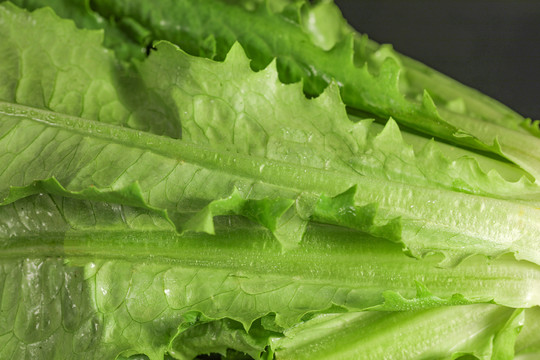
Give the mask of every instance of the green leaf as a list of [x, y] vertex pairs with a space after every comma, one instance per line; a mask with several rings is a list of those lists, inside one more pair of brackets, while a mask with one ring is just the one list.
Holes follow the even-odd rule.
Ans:
[[498, 333], [495, 337], [493, 343], [493, 359], [504, 360], [510, 360], [514, 359], [516, 339], [524, 324], [525, 318], [524, 309], [517, 309]]
[[[114, 302], [125, 288], [122, 282], [127, 273], [123, 271], [112, 275], [109, 281], [118, 277], [118, 282], [112, 287], [103, 280], [107, 270], [107, 264], [97, 275], [91, 276], [93, 262], [88, 264], [88, 268], [66, 265], [61, 258], [32, 257], [23, 260], [3, 258], [0, 280], [3, 284], [2, 315], [3, 334], [0, 340], [2, 358], [34, 358], [57, 359], [102, 358], [116, 358], [119, 354], [127, 355], [145, 353], [151, 359], [162, 359], [170, 341], [175, 335], [179, 326], [187, 320], [176, 311], [165, 307], [163, 312], [154, 313], [160, 304], [155, 302], [145, 313], [141, 311], [133, 317], [124, 306], [119, 306], [115, 311], [111, 311]], [[140, 316], [150, 314], [155, 315], [151, 319], [142, 321]], [[104, 303], [102, 297], [108, 295], [109, 302]], [[143, 282], [144, 276], [140, 275], [139, 281]], [[133, 278], [138, 278], [136, 272]], [[153, 300], [157, 299], [154, 293]]]
[[[110, 192], [131, 193], [124, 190], [137, 180], [147, 208], [177, 212], [201, 211], [211, 200], [228, 197], [234, 186], [252, 199], [262, 201], [267, 196], [296, 199], [303, 193], [320, 194], [336, 192], [338, 188], [346, 189], [356, 183], [357, 189], [352, 206], [365, 211], [373, 211], [367, 204], [378, 203], [378, 224], [401, 216], [401, 240], [414, 255], [421, 256], [432, 251], [444, 252], [450, 262], [475, 253], [494, 255], [510, 251], [515, 252], [521, 258], [536, 261], [535, 234], [539, 231], [534, 208], [523, 203], [493, 199], [439, 189], [420, 187], [379, 179], [375, 182], [371, 179], [346, 172], [310, 168], [298, 164], [246, 156], [199, 146], [185, 140], [179, 141], [81, 119], [65, 117], [10, 105], [2, 105], [3, 142], [10, 142], [7, 158], [11, 166], [3, 172], [3, 184], [27, 187], [35, 192], [51, 190], [38, 188], [32, 179], [55, 177], [60, 184], [68, 184], [63, 191], [54, 191], [60, 195], [66, 195], [66, 191], [75, 196], [82, 194], [91, 199], [104, 201], [104, 197], [95, 195]], [[457, 227], [439, 224], [437, 219], [450, 217], [462, 225]], [[140, 196], [125, 202], [129, 205], [141, 206]], [[15, 200], [15, 195], [4, 187], [4, 199]], [[487, 224], [498, 218], [505, 221], [486, 228]], [[17, 194], [29, 195], [30, 191], [17, 189]], [[422, 221], [415, 220], [414, 213], [422, 215]], [[175, 221], [181, 228], [184, 217]], [[43, 159], [46, 163], [36, 161], [36, 154]], [[395, 194], [399, 194], [402, 202], [396, 202]], [[512, 224], [513, 230], [509, 234], [507, 224]], [[208, 177], [218, 169], [220, 175]], [[192, 186], [204, 182], [204, 187]], [[51, 147], [51, 141], [59, 144]], [[468, 216], [473, 210], [475, 217]], [[84, 190], [95, 188], [101, 191]]]
[[[356, 101], [376, 119], [392, 114], [401, 122], [458, 143], [504, 155], [536, 177], [539, 159], [521, 148], [537, 146], [535, 126], [511, 119], [484, 119], [464, 99], [448, 97], [444, 89], [431, 95], [414, 80], [400, 81], [406, 60], [385, 46], [375, 51], [366, 39], [361, 50], [333, 4], [325, 1], [313, 5], [297, 1], [235, 1], [235, 6], [209, 1], [213, 8], [187, 3], [185, 15], [193, 26], [186, 30], [160, 13], [181, 11], [154, 4], [125, 17], [120, 1], [102, 15], [91, 10], [89, 1], [71, 5], [59, 0], [51, 3], [63, 16], [72, 17], [78, 26], [101, 30], [78, 30], [72, 21], [59, 19], [49, 8], [29, 13], [9, 4], [0, 4], [0, 81], [4, 84], [0, 95], [0, 358], [190, 358], [200, 353], [217, 352], [234, 359], [245, 354], [270, 359], [275, 349], [265, 348], [271, 338], [290, 337], [327, 315], [333, 320], [363, 310], [393, 310], [387, 317], [415, 317], [422, 331], [435, 324], [431, 316], [449, 310], [462, 321], [465, 304], [490, 303], [512, 307], [540, 306], [539, 186], [497, 157], [488, 161], [472, 152], [461, 150], [471, 158], [446, 156], [454, 150], [431, 142], [419, 149], [391, 118], [382, 129], [369, 120], [351, 121], [340, 96], [350, 105]], [[453, 349], [452, 357], [470, 353], [504, 359], [513, 357], [516, 336], [525, 356], [535, 353], [534, 339], [517, 336], [527, 312], [517, 310], [492, 322], [477, 321], [463, 333], [472, 332], [460, 350]], [[147, 60], [138, 51], [150, 43], [158, 27], [165, 36], [180, 29], [182, 45], [195, 54], [224, 61], [220, 62], [191, 56], [166, 41], [156, 43]], [[234, 13], [238, 16], [226, 32], [213, 33], [231, 19], [219, 20]], [[249, 23], [258, 18], [252, 33], [239, 32], [236, 26]], [[365, 326], [392, 330], [392, 324], [383, 319]], [[270, 28], [278, 29], [277, 36], [267, 37]], [[318, 97], [308, 100], [301, 90]], [[304, 83], [283, 85], [300, 78]], [[482, 106], [490, 103], [473, 96]], [[358, 68], [362, 56], [370, 58]], [[417, 258], [405, 257], [400, 248]], [[282, 27], [288, 36], [278, 37]]]
[[126, 65], [119, 63], [112, 52], [102, 47], [103, 31], [77, 29], [73, 21], [60, 19], [50, 8], [40, 9], [32, 13], [20, 9], [9, 3], [2, 3], [0, 7], [0, 34], [4, 40], [0, 45], [0, 78], [3, 84], [0, 94], [0, 100], [53, 111], [62, 114], [66, 114], [170, 136], [177, 138], [181, 136], [180, 122], [176, 120], [174, 114], [160, 100], [157, 96], [147, 89]]
[[[432, 308], [446, 306], [467, 305], [475, 302], [465, 298], [462, 294], [454, 294], [449, 298], [443, 299], [430, 292], [428, 288], [419, 282], [416, 282], [416, 296], [411, 299], [407, 299], [398, 293], [390, 290], [383, 292], [384, 302], [380, 305], [371, 308], [368, 310], [387, 311], [407, 311], [428, 308]], [[492, 302], [491, 300], [486, 298], [484, 302]]]
[[303, 30], [309, 37], [312, 43], [325, 50], [330, 50], [347, 35], [350, 31], [348, 24], [344, 21], [340, 10], [333, 1], [326, 0], [311, 4], [303, 1], [300, 2], [301, 10], [300, 23]]
[[[214, 353], [222, 355], [228, 359], [227, 349], [234, 349], [242, 354], [250, 354], [249, 358], [260, 359], [260, 354], [264, 352], [269, 343], [269, 336], [281, 335], [269, 332], [262, 328], [260, 324], [254, 324], [247, 333], [244, 328], [240, 323], [226, 319], [195, 325], [180, 334], [172, 341], [170, 353], [174, 358], [179, 359], [191, 360], [198, 355]], [[240, 354], [239, 358], [243, 358]]]
[[146, 47], [150, 42], [148, 30], [143, 29], [131, 19], [125, 19], [119, 23], [115, 23], [104, 18], [91, 9], [90, 1], [86, 0], [79, 1], [59, 0], [14, 0], [9, 2], [11, 2], [22, 8], [33, 11], [39, 8], [46, 7], [52, 8], [57, 15], [63, 18], [72, 19], [79, 28], [100, 30], [104, 29], [104, 44], [106, 47], [114, 50], [117, 57], [121, 59], [128, 60], [135, 58], [143, 59], [146, 51]]
[[[190, 57], [170, 44], [162, 43], [153, 57], [138, 66], [139, 81], [145, 91], [156, 95], [167, 110], [176, 112], [181, 120], [183, 140], [179, 141], [52, 112], [2, 103], [2, 157], [9, 165], [0, 176], [0, 191], [4, 204], [31, 193], [47, 191], [61, 195], [140, 206], [162, 212], [182, 214], [171, 219], [179, 229], [211, 229], [212, 202], [229, 198], [236, 188], [243, 199], [263, 203], [276, 196], [284, 204], [295, 201], [295, 207], [284, 213], [267, 208], [260, 214], [249, 213], [251, 207], [236, 207], [241, 213], [270, 227], [287, 249], [300, 241], [314, 205], [321, 196], [334, 197], [356, 185], [357, 191], [349, 204], [370, 219], [373, 207], [378, 209], [371, 225], [360, 229], [379, 235], [379, 228], [392, 223], [393, 240], [400, 241], [416, 257], [432, 252], [444, 252], [450, 264], [472, 254], [481, 253], [492, 256], [513, 251], [521, 258], [537, 261], [535, 236], [539, 231], [534, 204], [472, 196], [462, 191], [501, 198], [538, 199], [538, 186], [524, 180], [512, 184], [493, 173], [484, 174], [476, 165], [455, 167], [459, 162], [444, 162], [433, 147], [417, 156], [403, 141], [396, 125], [392, 121], [378, 134], [370, 134], [370, 122], [351, 123], [346, 116], [335, 87], [331, 86], [323, 95], [311, 100], [305, 99], [298, 85], [284, 85], [279, 82], [273, 66], [254, 74], [247, 66], [247, 59], [240, 48], [235, 46], [224, 63]], [[45, 10], [30, 14], [8, 7], [3, 10], [14, 13], [13, 19], [28, 23], [36, 16], [34, 28], [50, 22], [61, 29], [67, 26], [78, 36], [96, 33], [74, 29], [72, 24], [58, 19]], [[68, 88], [53, 91], [59, 97], [74, 90]], [[497, 218], [497, 224], [486, 229], [480, 227]], [[166, 68], [175, 68], [178, 74], [172, 77]], [[58, 183], [56, 187], [46, 187], [47, 183]], [[75, 37], [79, 46], [86, 41]], [[263, 97], [258, 90], [262, 88], [267, 89]], [[440, 168], [440, 172], [432, 172], [434, 166]]]
[[505, 323], [513, 318], [513, 310], [492, 305], [468, 305], [466, 306], [443, 307], [429, 310], [391, 313], [379, 312], [367, 312], [320, 315], [285, 331], [285, 336], [274, 340], [272, 345], [277, 359], [319, 359], [338, 358], [351, 359], [355, 358], [370, 359], [424, 359], [428, 358], [441, 359], [454, 359], [468, 353], [480, 359], [493, 359], [498, 336], [505, 331]]
[[[495, 106], [498, 110], [484, 117], [485, 110], [497, 102], [481, 96], [474, 95], [472, 114], [461, 115], [436, 106], [426, 87], [421, 88], [414, 94], [403, 94], [399, 78], [404, 69], [396, 60], [401, 61], [399, 55], [379, 56], [376, 49], [372, 57], [381, 59], [375, 69], [368, 70], [367, 61], [359, 68], [354, 63], [354, 33], [350, 32], [336, 14], [330, 22], [330, 26], [338, 30], [333, 40], [317, 37], [321, 26], [301, 26], [300, 22], [316, 19], [319, 8], [324, 7], [324, 2], [311, 9], [306, 3], [302, 21], [293, 21], [285, 14], [277, 14], [262, 8], [256, 11], [249, 11], [241, 6], [233, 6], [225, 2], [209, 0], [195, 2], [179, 1], [171, 5], [155, 5], [145, 1], [129, 2], [100, 0], [95, 2], [96, 10], [106, 16], [135, 19], [152, 32], [155, 39], [165, 39], [179, 45], [189, 53], [223, 60], [236, 40], [245, 48], [253, 69], [262, 70], [276, 57], [281, 80], [289, 83], [303, 80], [304, 88], [308, 94], [316, 96], [334, 79], [340, 85], [342, 98], [348, 106], [371, 113], [384, 118], [392, 117], [402, 124], [427, 134], [471, 148], [498, 154], [521, 166], [536, 180], [540, 178], [540, 158], [536, 155], [521, 151], [523, 141], [535, 148], [540, 147], [540, 140], [522, 131], [523, 118], [501, 106]], [[446, 98], [451, 95], [453, 88], [467, 89], [432, 73], [430, 75], [445, 82], [450, 94], [445, 93], [445, 88], [437, 92]], [[209, 37], [215, 40], [215, 51], [207, 51], [205, 45]], [[414, 74], [425, 69], [409, 61]], [[343, 38], [328, 51], [318, 46], [326, 47], [338, 38]], [[471, 90], [464, 90], [466, 94], [476, 94]], [[421, 86], [433, 84], [421, 81]], [[481, 110], [481, 115], [476, 115], [477, 108]], [[381, 52], [388, 53], [384, 47]]]
[[348, 190], [331, 198], [326, 196], [322, 195], [313, 210], [311, 217], [313, 221], [317, 222], [340, 225], [370, 233], [392, 241], [399, 242], [400, 240], [402, 231], [400, 218], [396, 218], [382, 223], [377, 217], [377, 204], [369, 204], [362, 207], [358, 207], [354, 205], [354, 199], [357, 194], [357, 188], [354, 186]]
[[[152, 332], [155, 319], [168, 316], [176, 328], [180, 326], [179, 315], [183, 319], [191, 313], [201, 313], [208, 319], [228, 318], [240, 322], [247, 330], [254, 321], [268, 314], [275, 314], [277, 326], [290, 327], [308, 313], [325, 312], [330, 309], [361, 310], [379, 305], [388, 310], [416, 309], [461, 303], [490, 302], [516, 307], [528, 307], [540, 304], [540, 272], [537, 265], [516, 261], [510, 256], [490, 261], [481, 256], [471, 257], [455, 268], [436, 268], [439, 257], [428, 257], [420, 261], [403, 255], [398, 246], [345, 228], [320, 225], [310, 225], [300, 246], [283, 253], [269, 231], [235, 217], [220, 218], [215, 235], [193, 232], [180, 237], [169, 223], [149, 211], [111, 204], [39, 195], [26, 198], [0, 208], [0, 242], [2, 259], [10, 259], [12, 271], [21, 271], [20, 262], [32, 261], [39, 265], [46, 258], [64, 257], [65, 265], [56, 265], [60, 273], [73, 270], [82, 271], [78, 279], [83, 281], [96, 312], [110, 316], [103, 320], [113, 330], [115, 319], [122, 319], [133, 326], [149, 326]], [[162, 348], [170, 339], [171, 325], [167, 325], [168, 333], [160, 335], [164, 342], [151, 348]], [[5, 294], [18, 294], [19, 281], [15, 281]], [[390, 305], [389, 291], [395, 294]]]
[[[530, 122], [524, 120], [521, 116], [498, 102], [416, 61], [394, 51], [391, 46], [386, 44], [381, 46], [363, 36], [355, 33], [355, 62], [361, 64], [368, 62], [372, 69], [377, 70], [386, 58], [390, 57], [397, 61], [403, 69], [400, 83], [408, 98], [415, 98], [426, 89], [434, 96], [440, 106], [450, 108], [452, 103], [461, 102], [461, 113], [502, 124], [518, 130], [517, 124], [532, 131], [538, 126], [527, 127]], [[338, 8], [330, 1], [323, 1], [313, 4], [309, 4], [301, 0], [251, 1], [228, 1], [241, 6], [246, 10], [253, 12], [264, 4], [274, 16], [281, 16], [286, 19], [291, 19], [288, 13], [295, 7], [295, 22], [299, 24], [312, 43], [328, 51], [350, 33], [354, 32], [342, 17]], [[105, 46], [113, 48], [131, 47], [130, 37], [140, 43], [141, 36], [148, 41], [149, 29], [134, 30], [143, 26], [130, 17], [123, 19], [117, 24], [104, 18], [85, 4], [76, 4], [62, 0], [54, 1], [30, 0], [21, 1], [17, 0], [16, 4], [30, 10], [43, 6], [50, 6], [62, 17], [74, 19], [80, 27], [94, 29], [105, 28]], [[123, 59], [130, 55], [137, 57], [143, 53], [134, 46], [133, 50], [116, 51]], [[204, 47], [205, 39], [200, 46]]]
[[538, 120], [533, 120], [527, 119], [521, 124], [523, 128], [524, 128], [529, 132], [537, 137], [540, 137], [540, 121]]
[[515, 350], [516, 358], [521, 360], [537, 358], [540, 354], [540, 307], [534, 307], [529, 309], [525, 309], [525, 324], [522, 330], [517, 337]]

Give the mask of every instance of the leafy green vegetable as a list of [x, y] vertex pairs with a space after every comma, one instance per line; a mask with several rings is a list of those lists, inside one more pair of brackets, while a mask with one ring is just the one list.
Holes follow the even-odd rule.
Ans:
[[518, 359], [532, 359], [540, 355], [540, 338], [538, 337], [538, 333], [540, 326], [540, 307], [535, 307], [530, 309], [525, 309], [525, 325], [523, 329], [516, 340], [516, 354]]
[[[179, 229], [212, 232], [212, 216], [226, 214], [245, 215], [270, 229], [286, 248], [299, 243], [308, 219], [356, 228], [400, 242], [416, 257], [435, 251], [444, 252], [448, 264], [478, 252], [492, 256], [510, 251], [520, 258], [540, 263], [540, 252], [536, 238], [540, 234], [539, 211], [534, 204], [481, 197], [469, 193], [505, 198], [539, 198], [539, 187], [524, 179], [510, 184], [494, 172], [483, 174], [473, 160], [444, 161], [442, 153], [430, 142], [417, 156], [403, 141], [393, 120], [378, 134], [370, 136], [369, 122], [352, 123], [346, 116], [335, 90], [329, 89], [317, 99], [305, 100], [297, 85], [281, 85], [272, 66], [258, 73], [251, 72], [241, 49], [236, 46], [224, 63], [189, 57], [170, 44], [157, 44], [158, 52], [137, 67], [146, 92], [156, 94], [169, 113], [181, 113], [182, 140], [162, 139], [149, 134], [64, 116], [57, 110], [53, 113], [6, 104], [1, 105], [3, 144], [9, 142], [10, 151], [4, 159], [11, 164], [1, 175], [4, 202], [8, 203], [28, 194], [42, 191], [103, 201], [115, 197], [115, 202], [167, 212]], [[57, 80], [53, 95], [65, 100], [64, 93], [73, 94], [69, 86]], [[30, 95], [16, 102], [43, 107], [42, 97]], [[67, 108], [64, 113], [100, 118], [93, 114]], [[19, 85], [16, 93], [5, 98], [22, 98], [25, 89]], [[172, 68], [184, 76], [173, 77], [166, 69]], [[352, 218], [340, 209], [354, 209]], [[120, 114], [123, 119], [128, 112], [112, 111], [110, 115]], [[263, 97], [258, 93], [261, 87], [267, 89]], [[40, 10], [38, 16], [53, 16]], [[104, 121], [125, 124], [126, 120]], [[20, 80], [32, 83], [31, 76]], [[28, 15], [19, 12], [23, 22]], [[454, 223], [444, 222], [451, 217]], [[60, 28], [67, 25], [59, 21]]]
[[[539, 176], [540, 159], [537, 154], [521, 151], [525, 148], [540, 148], [540, 139], [523, 132], [520, 125], [527, 122], [518, 115], [499, 105], [498, 112], [487, 110], [494, 102], [473, 94], [473, 107], [468, 114], [461, 114], [441, 108], [436, 108], [432, 98], [425, 88], [409, 88], [404, 93], [399, 78], [401, 73], [400, 58], [384, 47], [371, 52], [361, 43], [355, 48], [355, 33], [346, 32], [343, 25], [337, 23], [338, 33], [334, 41], [314, 42], [313, 29], [306, 29], [306, 23], [318, 23], [303, 19], [316, 17], [317, 8], [311, 10], [307, 4], [301, 7], [293, 3], [288, 11], [276, 13], [261, 5], [251, 12], [240, 6], [230, 6], [226, 2], [211, 0], [193, 2], [187, 1], [155, 4], [144, 0], [132, 1], [95, 0], [94, 5], [96, 10], [104, 15], [120, 19], [129, 18], [143, 26], [157, 39], [166, 39], [178, 44], [189, 53], [223, 60], [234, 42], [238, 41], [245, 48], [254, 70], [263, 70], [275, 57], [282, 81], [289, 82], [303, 80], [305, 91], [309, 94], [318, 96], [333, 78], [340, 84], [342, 98], [347, 105], [385, 118], [392, 116], [400, 123], [431, 135], [471, 147], [499, 154], [520, 165], [537, 180]], [[471, 91], [466, 91], [452, 100], [471, 97]], [[323, 20], [340, 21], [339, 17], [326, 15]], [[315, 25], [316, 34], [320, 34], [319, 26]], [[368, 56], [355, 56], [357, 52]], [[375, 66], [368, 70], [368, 63]], [[412, 65], [420, 71], [424, 68]], [[454, 84], [450, 82], [448, 88], [452, 88]]]
[[[164, 2], [155, 4], [144, 0], [127, 2], [96, 0], [91, 3], [97, 12], [89, 12], [87, 7], [77, 10], [74, 17], [80, 25], [95, 29], [100, 23], [106, 31], [107, 44], [123, 55], [125, 44], [147, 46], [149, 38], [170, 40], [189, 53], [223, 60], [234, 42], [238, 41], [245, 48], [253, 69], [262, 70], [276, 57], [281, 80], [288, 82], [304, 81], [305, 91], [312, 95], [319, 95], [332, 79], [336, 79], [341, 88], [343, 99], [347, 105], [386, 118], [391, 115], [399, 122], [428, 134], [501, 155], [520, 165], [534, 177], [538, 178], [537, 170], [540, 160], [536, 155], [521, 151], [525, 142], [528, 147], [540, 147], [537, 126], [499, 103], [393, 51], [389, 46], [379, 46], [351, 30], [332, 3], [324, 2], [314, 5], [291, 1], [270, 1], [266, 2], [238, 1], [236, 7], [218, 0]], [[65, 12], [74, 8], [73, 4], [60, 1], [51, 3], [37, 0], [19, 2], [32, 8], [45, 4]], [[110, 24], [101, 18], [115, 19]], [[435, 108], [431, 92], [439, 106]], [[130, 37], [131, 41], [125, 41], [124, 37]]]
[[[539, 145], [534, 127], [502, 105], [353, 32], [330, 1], [310, 4], [299, 1], [210, 1], [149, 4], [99, 1], [75, 3], [59, 0], [31, 13], [6, 2], [0, 6], [0, 162], [0, 358], [73, 359], [109, 358], [190, 359], [204, 353], [229, 358], [330, 358], [381, 358], [378, 346], [392, 340], [397, 349], [386, 348], [389, 359], [405, 348], [412, 357], [455, 358], [465, 354], [498, 360], [537, 353], [536, 311], [540, 305], [540, 210], [539, 159], [533, 149]], [[446, 140], [448, 144], [407, 131], [410, 127]], [[28, 9], [40, 8], [41, 1], [18, 1]], [[250, 34], [239, 30], [252, 23]]]
[[[310, 225], [301, 247], [282, 254], [270, 233], [262, 228], [236, 218], [222, 218], [215, 236], [194, 233], [179, 237], [168, 222], [148, 211], [123, 206], [42, 195], [36, 195], [0, 208], [0, 220], [4, 292], [3, 308], [7, 310], [3, 320], [5, 337], [17, 348], [17, 339], [66, 355], [69, 349], [56, 347], [56, 343], [73, 344], [73, 355], [85, 353], [93, 357], [124, 353], [144, 353], [158, 359], [166, 351], [173, 355], [187, 351], [183, 337], [193, 338], [195, 333], [224, 332], [225, 338], [242, 335], [246, 328], [260, 333], [247, 338], [234, 348], [241, 350], [251, 343], [252, 352], [261, 352], [267, 343], [264, 339], [293, 325], [309, 314], [370, 308], [390, 311], [432, 308], [443, 305], [491, 302], [516, 307], [540, 306], [540, 272], [538, 266], [506, 257], [490, 261], [478, 256], [466, 260], [456, 268], [435, 268], [438, 259], [430, 257], [420, 261], [403, 256], [397, 245], [339, 227]], [[272, 333], [264, 332], [257, 320], [274, 313]], [[217, 325], [202, 325], [213, 319], [230, 319], [235, 321]], [[30, 317], [28, 309], [38, 309], [42, 317]], [[87, 337], [92, 325], [93, 343], [80, 342]], [[208, 340], [203, 335], [199, 342], [208, 347]], [[202, 327], [188, 331], [192, 323]]]
[[522, 309], [512, 313], [512, 309], [502, 308], [492, 305], [468, 305], [456, 307], [446, 307], [421, 311], [392, 313], [376, 312], [368, 312], [320, 315], [286, 331], [284, 337], [274, 340], [273, 344], [277, 359], [322, 359], [343, 358], [352, 359], [356, 358], [375, 359], [381, 358], [394, 359], [455, 359], [461, 355], [470, 354], [479, 359], [511, 359], [514, 351], [512, 337], [506, 331], [515, 331], [523, 317]]

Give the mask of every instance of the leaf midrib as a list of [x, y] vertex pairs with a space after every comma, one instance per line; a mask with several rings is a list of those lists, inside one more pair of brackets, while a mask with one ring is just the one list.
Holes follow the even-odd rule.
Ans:
[[[250, 246], [243, 236], [252, 237], [255, 242], [266, 232], [257, 227], [249, 227], [232, 231], [228, 236], [235, 238], [225, 241], [218, 235], [195, 234], [187, 237], [177, 235], [174, 231], [122, 230], [71, 230], [64, 233], [42, 231], [33, 236], [18, 237], [15, 245], [0, 252], [0, 259], [41, 258], [55, 258], [62, 257], [75, 266], [93, 261], [97, 259], [141, 263], [148, 261], [186, 268], [224, 271], [234, 275], [243, 275], [248, 278], [269, 277], [268, 281], [293, 277], [294, 281], [304, 285], [335, 286], [340, 288], [359, 289], [375, 294], [383, 288], [399, 292], [405, 297], [413, 296], [415, 286], [413, 280], [420, 281], [431, 287], [442, 279], [459, 277], [458, 285], [461, 290], [480, 288], [481, 295], [496, 281], [502, 287], [518, 291], [528, 284], [539, 283], [540, 277], [530, 274], [536, 266], [506, 258], [490, 263], [487, 259], [479, 257], [469, 260], [458, 269], [434, 269], [437, 259], [426, 259], [419, 262], [404, 256], [396, 245], [355, 232], [332, 227], [316, 226], [310, 233], [311, 240], [306, 243], [303, 250], [281, 253], [271, 246]], [[324, 238], [332, 234], [337, 235], [338, 243], [345, 241], [350, 249], [365, 249], [351, 252], [346, 249], [329, 247], [317, 237]], [[42, 245], [44, 237], [51, 239], [58, 237], [54, 247]], [[438, 294], [449, 291], [443, 283], [442, 288], [430, 288]], [[512, 301], [502, 293], [497, 292], [497, 297], [501, 302]], [[130, 238], [146, 239], [127, 247]], [[331, 271], [323, 274], [317, 271], [318, 266]], [[533, 298], [540, 299], [540, 294], [532, 294]], [[24, 242], [25, 239], [34, 239], [34, 242]], [[210, 244], [216, 240], [215, 247]]]

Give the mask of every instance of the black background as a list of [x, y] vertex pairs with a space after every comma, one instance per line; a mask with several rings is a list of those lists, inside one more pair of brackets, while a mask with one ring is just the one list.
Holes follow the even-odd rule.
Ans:
[[406, 1], [374, 0], [369, 1], [335, 0], [351, 25], [377, 42], [393, 44], [396, 50], [428, 65], [500, 101], [525, 116], [540, 120], [540, 1], [479, 1], [475, 0], [463, 1], [410, 0]]

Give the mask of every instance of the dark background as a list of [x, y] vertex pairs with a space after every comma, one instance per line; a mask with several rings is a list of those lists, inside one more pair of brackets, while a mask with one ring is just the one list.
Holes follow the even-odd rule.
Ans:
[[406, 1], [374, 0], [335, 0], [351, 25], [360, 32], [368, 34], [370, 38], [380, 43], [392, 43], [396, 50], [428, 65], [502, 102], [526, 117], [540, 120], [540, 1], [479, 1], [475, 0], [461, 1], [410, 0]]

